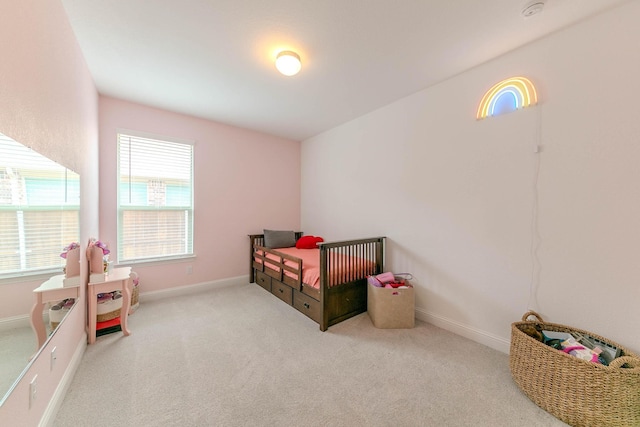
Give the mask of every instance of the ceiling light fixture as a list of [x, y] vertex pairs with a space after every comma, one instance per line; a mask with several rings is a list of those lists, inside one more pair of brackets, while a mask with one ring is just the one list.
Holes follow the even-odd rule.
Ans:
[[275, 65], [279, 72], [286, 76], [292, 76], [296, 74], [300, 71], [301, 67], [301, 63], [300, 58], [298, 54], [292, 51], [281, 51], [277, 56], [275, 63]]

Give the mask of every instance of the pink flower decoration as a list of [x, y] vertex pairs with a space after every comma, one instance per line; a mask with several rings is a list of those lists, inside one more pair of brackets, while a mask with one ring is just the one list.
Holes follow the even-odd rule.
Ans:
[[72, 242], [72, 243], [65, 247], [64, 247], [63, 251], [60, 255], [61, 257], [66, 259], [67, 255], [67, 253], [71, 250], [78, 248], [79, 248], [79, 244], [75, 242]]
[[93, 244], [103, 250], [103, 255], [106, 255], [110, 253], [110, 251], [107, 246], [107, 245], [102, 242], [98, 240], [98, 241], [93, 242], [95, 243]]

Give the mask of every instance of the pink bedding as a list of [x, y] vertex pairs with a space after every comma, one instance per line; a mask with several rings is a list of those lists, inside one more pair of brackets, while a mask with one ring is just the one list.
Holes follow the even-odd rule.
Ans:
[[[330, 287], [337, 283], [341, 283], [344, 276], [353, 276], [364, 277], [370, 269], [374, 268], [374, 262], [359, 258], [338, 254], [331, 254], [331, 279], [329, 285]], [[319, 289], [320, 285], [320, 249], [298, 249], [294, 247], [286, 248], [273, 249], [279, 252], [301, 259], [303, 267], [302, 276], [302, 282], [306, 285]], [[265, 266], [279, 272], [279, 267], [266, 261]], [[284, 274], [294, 279], [297, 279], [297, 274], [285, 270]], [[281, 259], [273, 254], [267, 252], [266, 257], [278, 261]], [[289, 260], [285, 260], [285, 264], [297, 269], [297, 264]], [[255, 261], [261, 262], [260, 258]]]

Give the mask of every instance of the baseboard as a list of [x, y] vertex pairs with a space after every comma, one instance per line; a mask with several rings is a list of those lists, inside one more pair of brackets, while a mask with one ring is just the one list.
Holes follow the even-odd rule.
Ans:
[[66, 370], [53, 395], [41, 419], [39, 426], [42, 427], [46, 427], [53, 426], [56, 416], [74, 377], [77, 370], [81, 362], [87, 346], [87, 335], [85, 333], [79, 343]]
[[[4, 318], [0, 319], [0, 332], [8, 331], [12, 329], [25, 328], [31, 327], [31, 320], [30, 315], [22, 315]], [[48, 309], [43, 312], [43, 319], [46, 326], [48, 323]]]
[[505, 339], [478, 329], [471, 327], [441, 316], [433, 314], [421, 309], [416, 308], [416, 318], [444, 329], [504, 353], [509, 354], [510, 346], [510, 341]]
[[175, 287], [156, 291], [146, 292], [140, 292], [139, 299], [141, 303], [153, 301], [161, 299], [177, 297], [177, 296], [193, 294], [209, 290], [233, 286], [243, 285], [249, 283], [249, 275], [244, 275], [231, 278], [222, 279], [190, 285]]
[[0, 319], [0, 331], [9, 331], [7, 330], [22, 328], [31, 326], [30, 319], [30, 315], [22, 315], [18, 316], [10, 317]]

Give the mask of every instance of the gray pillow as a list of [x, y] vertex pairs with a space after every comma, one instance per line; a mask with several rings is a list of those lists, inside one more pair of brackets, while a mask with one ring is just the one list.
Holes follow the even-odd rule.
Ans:
[[270, 230], [264, 229], [264, 246], [268, 248], [279, 248], [292, 247], [296, 245], [295, 233], [294, 231], [274, 230]]

